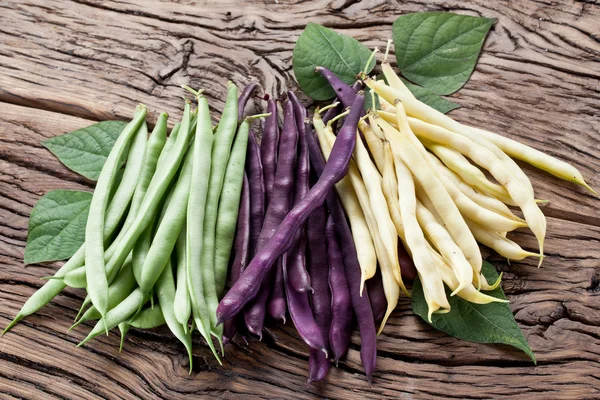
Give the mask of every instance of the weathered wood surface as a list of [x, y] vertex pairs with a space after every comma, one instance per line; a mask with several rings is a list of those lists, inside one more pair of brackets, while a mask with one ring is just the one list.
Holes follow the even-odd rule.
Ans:
[[[154, 113], [164, 110], [179, 116], [181, 83], [205, 88], [215, 108], [221, 108], [227, 78], [241, 84], [259, 81], [266, 92], [279, 93], [292, 86], [291, 49], [307, 21], [318, 22], [355, 36], [369, 46], [382, 46], [391, 34], [391, 23], [401, 12], [443, 10], [498, 18], [471, 81], [453, 98], [464, 107], [452, 113], [455, 118], [502, 132], [575, 164], [594, 187], [600, 187], [600, 118], [600, 5], [586, 1], [414, 1], [398, 4], [385, 1], [214, 2], [13, 0], [0, 2], [0, 280], [0, 327], [4, 327], [31, 293], [41, 285], [40, 277], [53, 273], [57, 264], [22, 266], [28, 216], [37, 199], [52, 188], [91, 189], [91, 183], [69, 171], [40, 145], [41, 140], [106, 118], [128, 118], [137, 102], [145, 102]], [[361, 340], [355, 335], [349, 356], [332, 370], [326, 382], [306, 387], [307, 349], [290, 326], [272, 327], [263, 341], [229, 345], [223, 367], [218, 366], [200, 342], [194, 348], [194, 370], [190, 376], [183, 347], [166, 331], [131, 332], [120, 355], [117, 336], [101, 337], [82, 349], [73, 347], [86, 335], [85, 327], [66, 333], [84, 294], [69, 289], [38, 314], [25, 320], [0, 340], [0, 398], [127, 398], [275, 398], [500, 398], [600, 398], [600, 201], [582, 190], [526, 166], [539, 198], [549, 199], [547, 253], [543, 268], [537, 269], [532, 260], [509, 264], [493, 254], [488, 258], [504, 273], [504, 285], [517, 319], [539, 360], [535, 367], [520, 353], [507, 347], [478, 345], [455, 340], [433, 330], [411, 313], [408, 301], [402, 302], [378, 342], [378, 370], [371, 390], [362, 374], [358, 352]], [[513, 235], [525, 248], [535, 248], [535, 241], [527, 231]]]

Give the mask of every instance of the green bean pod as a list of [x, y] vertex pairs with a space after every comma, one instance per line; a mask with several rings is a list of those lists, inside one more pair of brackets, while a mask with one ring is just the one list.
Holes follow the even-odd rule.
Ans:
[[203, 283], [202, 262], [202, 252], [204, 229], [205, 210], [210, 176], [211, 162], [211, 152], [206, 150], [212, 148], [213, 140], [213, 135], [208, 102], [204, 96], [198, 96], [198, 112], [196, 133], [192, 153], [193, 157], [192, 186], [189, 198], [187, 214], [187, 220], [186, 243], [194, 244], [186, 247], [187, 282], [192, 306], [192, 315], [197, 328], [204, 338], [218, 361], [219, 359], [210, 336], [210, 313], [206, 303]]
[[167, 204], [163, 207], [164, 213], [159, 224], [150, 246], [147, 252], [140, 276], [140, 287], [144, 293], [149, 293], [157, 281], [170, 258], [174, 248], [177, 239], [185, 222], [187, 212], [188, 202], [190, 194], [193, 162], [192, 152], [188, 152], [178, 179], [174, 187], [170, 193], [171, 196]]
[[[123, 263], [142, 233], [152, 222], [163, 197], [178, 170], [182, 160], [186, 152], [192, 133], [189, 129], [190, 123], [190, 107], [187, 102], [184, 108], [184, 115], [177, 138], [169, 152], [170, 156], [166, 158], [161, 168], [153, 176], [138, 212], [131, 226], [127, 231], [120, 242], [116, 245], [110, 256], [110, 260], [106, 265], [106, 272], [109, 283], [113, 280]], [[108, 254], [111, 249], [109, 247]]]
[[224, 177], [229, 157], [238, 122], [238, 94], [237, 87], [229, 81], [228, 86], [228, 94], [223, 113], [216, 131], [212, 148], [209, 186], [205, 208], [202, 251], [201, 261], [204, 293], [210, 316], [211, 333], [217, 338], [222, 347], [222, 326], [217, 326], [216, 311], [218, 304], [215, 276], [215, 235], [219, 198], [222, 190]]
[[[109, 293], [109, 309], [113, 308], [126, 298], [134, 290], [136, 283], [132, 268], [131, 255], [125, 262], [121, 270], [113, 282], [109, 287], [108, 291]], [[82, 322], [99, 319], [101, 315], [93, 304], [70, 329], [72, 329]]]
[[166, 323], [164, 315], [160, 304], [155, 304], [154, 307], [150, 307], [143, 310], [139, 313], [133, 319], [128, 322], [128, 325], [138, 329], [153, 329], [161, 326]]
[[90, 205], [90, 210], [85, 233], [85, 256], [87, 283], [87, 290], [93, 303], [97, 308], [103, 317], [108, 310], [108, 282], [104, 259], [104, 230], [106, 214], [110, 194], [121, 159], [129, 141], [138, 133], [145, 133], [139, 128], [143, 122], [147, 111], [145, 106], [138, 106], [134, 118], [125, 128], [115, 143], [105, 162], [99, 177]]
[[78, 348], [92, 339], [103, 333], [106, 329], [110, 330], [118, 326], [121, 322], [125, 321], [137, 312], [143, 305], [147, 299], [139, 288], [136, 288], [129, 296], [115, 307], [107, 312], [105, 316], [100, 320], [96, 324], [92, 330], [84, 340], [77, 345]]
[[189, 334], [177, 320], [174, 313], [175, 287], [175, 283], [173, 277], [172, 265], [169, 259], [156, 284], [156, 291], [161, 308], [164, 320], [173, 334], [184, 344], [188, 353], [190, 367], [189, 371], [191, 374], [192, 368], [192, 351], [191, 330]]
[[239, 127], [232, 149], [230, 157], [225, 174], [223, 187], [219, 202], [215, 236], [215, 278], [217, 295], [222, 296], [227, 278], [227, 273], [231, 251], [235, 234], [241, 194], [249, 132], [249, 124], [247, 120], [244, 120]]
[[185, 223], [177, 240], [175, 248], [176, 262], [176, 287], [174, 303], [174, 313], [177, 320], [183, 327], [185, 332], [187, 333], [189, 320], [191, 316], [191, 302], [187, 284], [186, 239], [187, 228]]

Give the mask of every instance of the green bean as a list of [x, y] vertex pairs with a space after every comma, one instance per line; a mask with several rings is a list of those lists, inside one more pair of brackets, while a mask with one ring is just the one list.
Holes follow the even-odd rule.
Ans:
[[129, 296], [115, 307], [107, 312], [105, 316], [99, 321], [96, 324], [92, 330], [84, 340], [76, 346], [79, 347], [101, 334], [107, 329], [109, 330], [115, 328], [120, 323], [126, 320], [139, 310], [147, 298], [142, 292], [140, 288], [136, 288]]
[[128, 325], [138, 329], [153, 329], [164, 325], [166, 321], [160, 304], [156, 304], [154, 307], [150, 307], [143, 310], [136, 316], [128, 322]]
[[174, 309], [175, 317], [182, 326], [187, 334], [189, 320], [191, 315], [191, 302], [187, 284], [186, 241], [186, 236], [187, 228], [185, 222], [175, 246], [176, 262], [176, 287], [174, 303]]
[[189, 196], [190, 194], [193, 163], [192, 151], [187, 153], [184, 164], [174, 188], [170, 191], [171, 197], [163, 208], [164, 212], [150, 246], [147, 252], [140, 276], [141, 278], [140, 287], [144, 293], [149, 293], [157, 281], [171, 256], [177, 239], [185, 221], [186, 217]]
[[[110, 310], [116, 306], [122, 301], [134, 290], [136, 283], [132, 268], [132, 263], [131, 256], [129, 256], [113, 283], [109, 286], [108, 293], [109, 300], [108, 305]], [[82, 322], [99, 319], [101, 316], [96, 307], [92, 305], [82, 316], [69, 330], [71, 330]]]
[[123, 131], [115, 143], [109, 155], [106, 160], [98, 179], [97, 184], [90, 205], [90, 210], [85, 233], [85, 256], [87, 283], [87, 290], [93, 303], [101, 314], [105, 316], [108, 309], [108, 282], [104, 259], [104, 230], [106, 213], [111, 189], [114, 183], [115, 176], [119, 166], [119, 162], [128, 143], [136, 133], [143, 132], [139, 129], [146, 115], [146, 106], [138, 106], [134, 118]]
[[166, 160], [170, 150], [173, 146], [177, 138], [181, 125], [181, 123], [177, 123], [172, 129], [170, 134], [166, 141], [166, 142], [161, 152], [157, 161], [157, 169], [160, 170], [159, 166], [163, 166]]
[[[135, 218], [130, 227], [110, 255], [110, 260], [106, 265], [106, 272], [108, 276], [108, 281], [112, 282], [122, 265], [124, 261], [143, 232], [151, 223], [161, 202], [160, 201], [169, 187], [177, 171], [186, 152], [192, 132], [188, 129], [190, 125], [190, 107], [187, 102], [184, 108], [184, 114], [180, 129], [177, 138], [169, 152], [170, 156], [165, 160], [163, 166], [154, 174]], [[108, 249], [106, 253], [110, 252], [111, 248]]]
[[201, 263], [204, 228], [205, 208], [209, 184], [211, 164], [211, 153], [206, 149], [212, 149], [213, 135], [208, 103], [205, 97], [201, 95], [198, 98], [198, 113], [196, 133], [192, 150], [193, 158], [192, 185], [188, 204], [186, 242], [194, 245], [186, 246], [186, 261], [188, 277], [188, 289], [191, 301], [193, 318], [197, 328], [207, 342], [216, 358], [220, 361], [210, 337], [210, 312], [207, 307], [205, 297], [203, 283], [202, 268], [207, 266]]
[[191, 375], [192, 367], [192, 351], [191, 330], [188, 334], [177, 320], [174, 313], [175, 285], [173, 277], [172, 265], [170, 260], [168, 260], [166, 266], [163, 270], [156, 284], [156, 290], [159, 302], [164, 318], [164, 320], [169, 327], [171, 331], [184, 345], [188, 353], [190, 366], [189, 372]]
[[249, 124], [246, 119], [241, 124], [238, 130], [233, 146], [225, 174], [223, 187], [219, 202], [215, 238], [215, 278], [217, 295], [221, 296], [225, 287], [228, 266], [236, 228], [242, 185], [245, 164], [249, 130]]
[[238, 122], [238, 94], [237, 87], [229, 81], [228, 86], [228, 94], [223, 113], [213, 140], [211, 159], [210, 177], [205, 207], [202, 250], [201, 257], [203, 288], [210, 318], [211, 334], [215, 336], [222, 346], [222, 339], [223, 325], [217, 326], [216, 311], [218, 300], [215, 281], [215, 233], [219, 200], [223, 184], [223, 180]]

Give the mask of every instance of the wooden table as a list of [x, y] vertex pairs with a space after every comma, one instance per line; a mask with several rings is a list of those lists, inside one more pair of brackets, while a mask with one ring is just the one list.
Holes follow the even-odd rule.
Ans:
[[[578, 166], [591, 185], [600, 189], [600, 36], [600, 6], [595, 1], [412, 1], [401, 4], [380, 0], [202, 2], [196, 1], [4, 0], [0, 6], [0, 326], [4, 327], [41, 283], [40, 277], [52, 274], [59, 264], [23, 266], [29, 211], [42, 194], [58, 188], [92, 190], [92, 183], [69, 171], [41, 146], [39, 141], [105, 119], [128, 119], [138, 101], [147, 104], [154, 119], [160, 109], [178, 118], [181, 107], [181, 83], [204, 88], [216, 110], [222, 108], [227, 78], [241, 85], [258, 80], [267, 93], [278, 93], [295, 86], [291, 66], [292, 46], [307, 22], [314, 21], [355, 37], [370, 47], [384, 46], [396, 17], [406, 12], [437, 10], [498, 18], [471, 81], [452, 99], [463, 106], [452, 113], [453, 117], [508, 135]], [[470, 344], [436, 332], [411, 313], [409, 301], [402, 301], [378, 342], [378, 369], [371, 389], [366, 382], [359, 360], [360, 338], [355, 334], [348, 357], [332, 369], [326, 382], [306, 386], [307, 349], [290, 325], [270, 327], [262, 342], [229, 344], [223, 366], [219, 366], [198, 340], [194, 349], [194, 369], [190, 376], [184, 349], [166, 330], [130, 332], [122, 354], [118, 354], [118, 335], [102, 336], [83, 348], [75, 348], [90, 326], [66, 333], [84, 296], [82, 290], [67, 290], [36, 315], [26, 319], [0, 340], [0, 398], [87, 399], [282, 398], [476, 398], [553, 399], [600, 398], [600, 201], [584, 190], [524, 165], [535, 186], [537, 197], [551, 201], [543, 210], [548, 217], [547, 256], [540, 270], [533, 259], [510, 264], [491, 253], [488, 258], [504, 275], [504, 285], [517, 321], [539, 359], [535, 367], [523, 354], [508, 347]], [[533, 236], [525, 231], [513, 235], [525, 248], [537, 248]]]

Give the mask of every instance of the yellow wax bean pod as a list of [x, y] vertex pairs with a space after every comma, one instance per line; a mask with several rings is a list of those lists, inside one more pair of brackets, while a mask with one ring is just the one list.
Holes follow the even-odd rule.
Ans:
[[452, 269], [458, 282], [457, 286], [452, 294], [453, 295], [471, 285], [473, 278], [473, 270], [460, 248], [454, 242], [449, 234], [444, 227], [437, 222], [433, 214], [421, 203], [417, 201], [416, 208], [416, 214], [418, 222], [430, 241], [441, 254]]
[[[447, 179], [442, 179], [443, 184], [454, 201], [463, 216], [477, 222], [481, 225], [491, 230], [502, 231], [511, 231], [521, 227], [527, 227], [526, 221], [519, 221], [508, 218], [480, 206], [472, 200], [456, 187], [452, 181]], [[430, 164], [439, 175], [443, 177], [443, 165], [440, 160], [436, 158], [432, 153], [427, 153]]]
[[445, 146], [430, 142], [424, 143], [424, 145], [441, 160], [446, 167], [458, 175], [468, 184], [482, 192], [498, 199], [509, 205], [515, 205], [507, 191], [504, 187], [496, 183], [489, 181], [483, 172], [478, 168], [472, 164], [461, 154]]
[[[398, 90], [386, 85], [384, 82], [375, 80], [370, 78], [365, 78], [364, 83], [378, 94], [389, 102], [393, 104], [399, 99], [406, 108], [408, 114], [418, 120], [444, 128], [469, 139], [475, 142], [495, 155], [525, 189], [533, 196], [533, 189], [529, 179], [518, 165], [503, 151], [488, 139], [483, 137], [469, 127], [463, 125], [444, 114], [427, 105], [413, 97], [406, 94], [402, 91]], [[415, 129], [411, 124], [411, 129]]]
[[[382, 129], [391, 144], [393, 151], [398, 153], [425, 191], [432, 202], [436, 210], [444, 222], [444, 225], [454, 240], [461, 249], [474, 270], [476, 276], [479, 277], [482, 261], [481, 254], [478, 246], [455, 203], [436, 172], [428, 163], [426, 150], [418, 147], [422, 145], [411, 131], [405, 118], [399, 119], [400, 131], [395, 129], [380, 118], [376, 118], [376, 122]], [[401, 114], [404, 110], [401, 104], [397, 104], [396, 108]], [[419, 142], [417, 146], [414, 141]]]
[[487, 230], [476, 222], [467, 220], [469, 227], [478, 241], [484, 245], [496, 251], [500, 255], [510, 260], [521, 260], [527, 257], [540, 257], [539, 254], [534, 253], [524, 250], [516, 243], [497, 232]]
[[507, 154], [512, 157], [518, 159], [560, 178], [583, 186], [595, 194], [598, 195], [585, 181], [581, 173], [574, 167], [567, 163], [533, 148], [506, 137], [481, 129], [473, 127], [469, 127], [471, 130], [492, 142]]
[[[494, 178], [503, 186], [507, 189], [511, 197], [521, 209], [530, 228], [538, 240], [540, 251], [540, 255], [543, 255], [543, 246], [546, 230], [546, 221], [533, 196], [511, 172], [501, 160], [491, 151], [466, 137], [462, 136], [442, 127], [414, 119], [412, 121], [419, 121], [410, 126], [419, 137], [445, 145], [454, 149], [466, 156], [485, 169], [489, 171]], [[541, 264], [542, 258], [539, 259]]]

